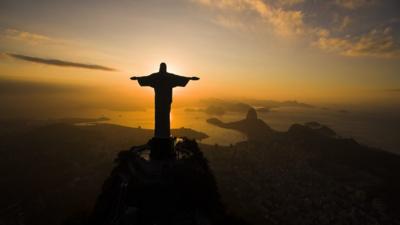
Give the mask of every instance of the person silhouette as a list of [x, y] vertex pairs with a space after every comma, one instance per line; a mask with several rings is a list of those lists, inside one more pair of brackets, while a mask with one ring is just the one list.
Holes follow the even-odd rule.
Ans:
[[172, 99], [172, 89], [175, 87], [185, 87], [187, 83], [191, 80], [199, 80], [199, 78], [194, 76], [192, 77], [187, 77], [173, 74], [167, 72], [167, 66], [164, 62], [160, 64], [159, 72], [151, 74], [152, 75], [138, 77], [134, 76], [129, 79], [133, 80], [137, 80], [140, 86], [148, 86], [154, 88], [155, 94], [155, 124], [154, 137], [161, 139], [169, 139], [171, 135], [170, 134], [170, 114]]

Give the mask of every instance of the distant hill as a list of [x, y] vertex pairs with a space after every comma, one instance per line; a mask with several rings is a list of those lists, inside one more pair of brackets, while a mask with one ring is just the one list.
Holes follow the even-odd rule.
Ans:
[[287, 107], [298, 107], [313, 108], [314, 106], [304, 103], [293, 100], [287, 101], [262, 100], [249, 99], [241, 101], [234, 101], [219, 99], [204, 99], [200, 102], [204, 105], [204, 108], [197, 109], [187, 108], [186, 111], [189, 112], [197, 112], [199, 111], [204, 112], [209, 115], [216, 116], [221, 116], [229, 112], [238, 112], [243, 113], [247, 112], [250, 108], [256, 107], [256, 110], [260, 112], [269, 112], [272, 108]]
[[[331, 129], [316, 122], [310, 122], [303, 125], [299, 124], [292, 125], [288, 131], [279, 133], [269, 129], [261, 129], [254, 125], [247, 118], [237, 122], [225, 123], [216, 120], [208, 121], [220, 127], [237, 130], [246, 134], [250, 140], [229, 147], [201, 145], [203, 150], [210, 161], [220, 185], [223, 198], [235, 213], [245, 218], [252, 224], [361, 224], [400, 224], [400, 192], [400, 156], [391, 153], [361, 145], [352, 139], [342, 138]], [[256, 131], [265, 133], [264, 138], [252, 138]], [[252, 127], [256, 130], [248, 131], [247, 127]], [[245, 202], [248, 207], [240, 207]]]
[[263, 140], [278, 132], [272, 130], [266, 123], [257, 117], [257, 112], [252, 108], [250, 108], [245, 119], [235, 122], [225, 123], [216, 118], [211, 118], [207, 120], [207, 122], [216, 126], [223, 128], [236, 130], [243, 133], [247, 135], [248, 139], [254, 141]]

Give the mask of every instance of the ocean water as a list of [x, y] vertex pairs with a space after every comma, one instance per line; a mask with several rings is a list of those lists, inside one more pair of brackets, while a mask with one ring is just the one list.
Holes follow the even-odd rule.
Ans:
[[[400, 154], [400, 137], [399, 133], [400, 121], [400, 116], [393, 112], [389, 113], [384, 110], [356, 109], [356, 108], [346, 111], [342, 110], [335, 110], [324, 108], [284, 107], [279, 107], [265, 113], [258, 113], [259, 118], [263, 120], [274, 129], [280, 131], [287, 131], [291, 125], [297, 123], [301, 124], [306, 122], [315, 121], [328, 126], [334, 130], [340, 136], [348, 138], [353, 138], [360, 143], [369, 146]], [[236, 143], [247, 139], [244, 135], [236, 131], [219, 128], [207, 123], [207, 119], [213, 117], [202, 112], [188, 112], [183, 108], [178, 108], [171, 111], [171, 128], [178, 128], [182, 127], [189, 128], [206, 133], [210, 137], [202, 140], [202, 143], [211, 144], [227, 145]], [[100, 114], [111, 119], [106, 122], [132, 127], [153, 128], [154, 124], [154, 111], [149, 109], [145, 111], [129, 112], [104, 111]], [[247, 113], [233, 113], [231, 112], [217, 118], [225, 122], [236, 121], [244, 118]], [[99, 115], [97, 110], [97, 117]]]

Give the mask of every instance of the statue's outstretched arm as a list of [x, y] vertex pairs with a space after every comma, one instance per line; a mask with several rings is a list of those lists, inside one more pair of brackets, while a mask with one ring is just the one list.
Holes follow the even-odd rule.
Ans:
[[191, 80], [199, 80], [199, 78], [194, 76], [192, 77], [183, 76], [174, 74], [170, 74], [171, 76], [169, 81], [171, 86], [174, 87], [185, 87], [187, 83]]
[[184, 76], [173, 74], [174, 76], [184, 78], [190, 80], [198, 80], [201, 78], [194, 76], [190, 77], [186, 76]]
[[147, 77], [145, 76], [133, 76], [129, 79], [133, 80], [137, 80], [143, 77]]
[[149, 75], [141, 76], [133, 76], [129, 79], [133, 80], [137, 80], [141, 78], [145, 78], [150, 76], [151, 75], [153, 75], [151, 74]]
[[155, 77], [153, 75], [150, 75], [146, 76], [134, 76], [129, 79], [133, 80], [137, 80], [140, 86], [153, 86], [155, 81]]

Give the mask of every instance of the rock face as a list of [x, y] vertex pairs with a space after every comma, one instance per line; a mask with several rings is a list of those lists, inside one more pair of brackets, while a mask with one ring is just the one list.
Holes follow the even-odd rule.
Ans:
[[211, 118], [207, 120], [207, 122], [216, 126], [223, 128], [236, 130], [243, 133], [247, 136], [249, 140], [254, 141], [261, 141], [269, 138], [275, 133], [265, 122], [258, 118], [256, 110], [252, 108], [250, 108], [247, 113], [247, 115], [245, 119], [235, 122], [225, 123], [216, 118]]
[[248, 121], [254, 121], [258, 120], [258, 118], [256, 110], [253, 108], [252, 108], [248, 110], [246, 118]]
[[143, 156], [147, 154], [139, 151], [147, 149], [134, 148], [129, 151], [124, 151], [120, 153], [117, 160], [118, 164], [112, 172], [110, 177], [105, 181], [102, 192], [98, 199], [90, 224], [102, 225], [115, 224], [133, 224], [137, 225], [146, 224], [189, 224], [240, 224], [239, 222], [227, 216], [221, 203], [214, 177], [195, 141], [184, 139], [176, 144], [177, 157], [173, 159], [148, 161]]

